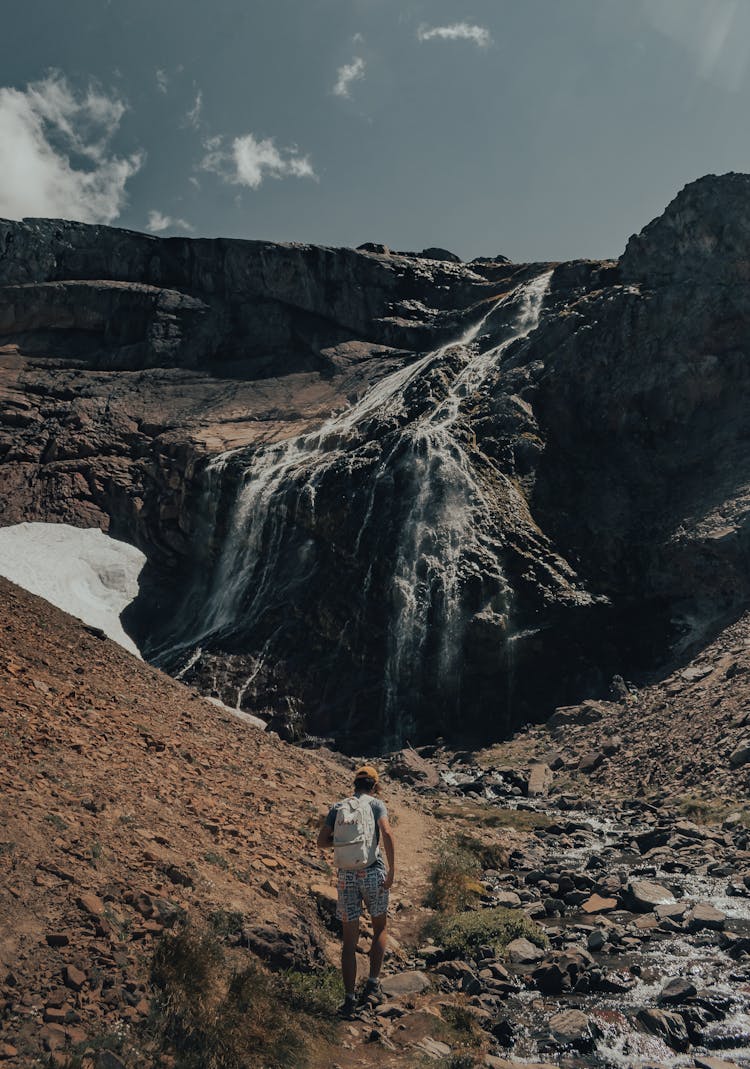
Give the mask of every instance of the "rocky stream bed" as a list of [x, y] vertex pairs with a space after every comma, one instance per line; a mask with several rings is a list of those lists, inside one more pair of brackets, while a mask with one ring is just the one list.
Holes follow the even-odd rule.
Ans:
[[[540, 823], [509, 856], [505, 869], [484, 869], [478, 910], [504, 906], [532, 918], [545, 933], [549, 944], [543, 948], [524, 938], [514, 939], [499, 956], [489, 945], [460, 960], [436, 942], [422, 946], [404, 971], [385, 980], [386, 1001], [372, 1014], [362, 1014], [365, 1028], [384, 1043], [407, 1012], [403, 999], [431, 986], [449, 998], [462, 991], [492, 1050], [482, 1063], [491, 1067], [549, 1064], [569, 1067], [698, 1066], [708, 1069], [750, 1065], [750, 835], [740, 813], [728, 816], [720, 826], [702, 826], [681, 816], [674, 808], [643, 801], [588, 801], [562, 794], [550, 799], [528, 797], [530, 778], [469, 764], [459, 755], [439, 771], [440, 783], [430, 793], [464, 800], [491, 812], [513, 808]], [[437, 1041], [417, 1046], [424, 1058], [456, 1058], [451, 1045]]]

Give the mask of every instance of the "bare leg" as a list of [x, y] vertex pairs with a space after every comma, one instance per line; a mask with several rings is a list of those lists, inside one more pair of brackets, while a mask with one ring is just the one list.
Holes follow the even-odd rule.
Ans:
[[346, 994], [351, 995], [355, 994], [357, 972], [356, 951], [359, 935], [359, 920], [342, 922], [343, 932], [343, 940], [341, 962], [343, 981]]
[[379, 976], [383, 962], [387, 941], [386, 925], [387, 921], [387, 914], [383, 914], [372, 918], [373, 932], [372, 942], [369, 954], [370, 960], [370, 978], [374, 979]]

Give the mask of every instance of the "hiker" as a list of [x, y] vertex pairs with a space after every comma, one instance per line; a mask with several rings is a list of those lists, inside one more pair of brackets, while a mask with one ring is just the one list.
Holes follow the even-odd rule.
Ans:
[[[354, 780], [354, 795], [337, 803], [330, 809], [318, 837], [318, 847], [324, 848], [333, 846], [338, 870], [337, 885], [338, 892], [337, 915], [343, 926], [342, 971], [346, 998], [338, 1012], [343, 1016], [351, 1016], [356, 1006], [356, 952], [363, 901], [372, 919], [373, 937], [369, 954], [370, 970], [361, 1001], [376, 1005], [382, 998], [379, 977], [386, 946], [386, 928], [389, 893], [394, 877], [394, 842], [385, 804], [378, 796], [380, 787], [377, 770], [371, 766], [363, 766], [356, 770]], [[381, 843], [389, 866], [387, 872], [380, 851]]]

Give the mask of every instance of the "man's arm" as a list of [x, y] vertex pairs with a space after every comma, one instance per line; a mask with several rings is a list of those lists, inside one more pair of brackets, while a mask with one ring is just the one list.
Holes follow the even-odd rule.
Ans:
[[380, 841], [384, 849], [388, 866], [388, 871], [383, 884], [384, 889], [390, 889], [394, 881], [395, 869], [395, 847], [393, 834], [387, 817], [381, 817], [378, 821], [378, 825], [380, 833]]
[[317, 848], [324, 849], [333, 845], [333, 831], [327, 822], [324, 822], [320, 830], [317, 841]]

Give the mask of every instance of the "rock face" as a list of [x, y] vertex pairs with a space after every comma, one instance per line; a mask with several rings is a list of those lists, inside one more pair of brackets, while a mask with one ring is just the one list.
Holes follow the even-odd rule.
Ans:
[[520, 720], [541, 718], [556, 706], [607, 696], [612, 675], [630, 676], [692, 649], [748, 604], [748, 486], [750, 176], [730, 175], [694, 182], [628, 246], [619, 262], [516, 266], [499, 258], [464, 265], [439, 249], [406, 256], [372, 244], [355, 251], [253, 242], [159, 239], [113, 229], [47, 220], [0, 224], [0, 455], [3, 489], [0, 523], [43, 518], [106, 527], [145, 550], [150, 568], [132, 625], [151, 657], [231, 705], [265, 709], [291, 738], [306, 730], [333, 735], [344, 745], [396, 743], [448, 732], [496, 738]]

